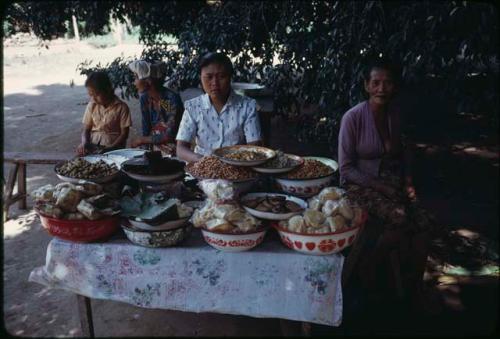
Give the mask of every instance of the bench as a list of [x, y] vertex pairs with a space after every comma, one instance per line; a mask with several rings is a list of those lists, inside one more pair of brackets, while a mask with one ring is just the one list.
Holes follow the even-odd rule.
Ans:
[[[27, 194], [26, 189], [26, 168], [28, 164], [56, 164], [62, 161], [68, 160], [74, 157], [75, 153], [48, 153], [26, 152], [3, 152], [3, 163], [13, 163], [14, 167], [9, 172], [7, 181], [4, 187], [3, 198], [3, 219], [4, 221], [8, 219], [8, 212], [11, 205], [18, 201], [20, 209], [26, 209], [26, 198]], [[13, 195], [14, 187], [17, 181], [17, 193]]]

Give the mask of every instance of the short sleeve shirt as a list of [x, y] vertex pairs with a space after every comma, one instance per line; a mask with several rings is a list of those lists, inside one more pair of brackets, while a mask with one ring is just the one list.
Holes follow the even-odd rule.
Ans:
[[176, 139], [182, 141], [191, 142], [195, 139], [196, 144], [194, 152], [203, 155], [210, 155], [214, 149], [225, 146], [231, 146], [239, 144], [243, 144], [261, 140], [261, 130], [260, 123], [256, 109], [256, 101], [248, 97], [239, 95], [231, 91], [230, 95], [226, 104], [218, 114], [211, 103], [208, 94], [204, 94], [185, 102], [185, 108]]
[[115, 96], [115, 97], [111, 104], [106, 107], [98, 104], [92, 100], [88, 104], [82, 120], [83, 124], [91, 129], [91, 142], [94, 144], [98, 144], [104, 146], [109, 146], [117, 139], [121, 132], [122, 128], [130, 127], [132, 124], [129, 108], [127, 104]]

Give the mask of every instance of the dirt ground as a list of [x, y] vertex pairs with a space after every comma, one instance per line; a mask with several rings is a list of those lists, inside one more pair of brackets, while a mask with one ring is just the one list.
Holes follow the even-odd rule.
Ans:
[[[32, 44], [20, 46], [3, 46], [4, 151], [72, 152], [78, 143], [83, 112], [88, 99], [83, 83], [85, 79], [76, 72], [77, 63], [90, 59], [105, 63], [119, 56], [139, 56], [142, 46], [129, 44], [99, 50], [84, 43], [77, 44], [61, 40], [51, 43], [49, 50]], [[419, 179], [417, 183], [424, 206], [436, 212], [438, 219], [452, 229], [469, 229], [491, 239], [498, 238], [498, 142], [494, 137], [491, 142], [474, 147], [460, 142], [443, 145], [422, 144], [419, 153]], [[27, 280], [32, 269], [45, 263], [46, 248], [51, 238], [44, 230], [33, 211], [18, 210], [14, 205], [11, 209], [11, 219], [4, 224], [3, 256], [4, 260], [4, 326], [11, 335], [33, 337], [81, 337], [75, 296], [68, 292], [48, 289]], [[337, 334], [444, 334], [487, 334], [497, 328], [498, 309], [497, 294], [498, 275], [491, 280], [469, 282], [457, 279], [432, 285], [442, 294], [440, 313], [432, 317], [422, 316], [417, 322], [413, 314], [398, 312], [399, 307], [385, 317], [373, 307], [386, 302], [374, 300], [358, 314], [365, 322], [360, 325], [347, 316], [345, 326], [337, 330]], [[119, 302], [92, 300], [96, 336], [196, 336], [227, 335], [274, 336], [280, 334], [279, 321], [275, 319], [258, 319], [216, 314], [194, 314], [170, 311], [143, 309]], [[44, 184], [58, 182], [51, 166], [37, 165], [28, 167], [28, 192]], [[303, 146], [290, 144], [285, 135], [276, 135], [273, 146], [302, 154], [307, 150]], [[133, 99], [128, 102], [133, 118], [132, 137], [140, 130], [138, 101]], [[308, 145], [307, 149], [314, 150], [312, 155], [328, 155], [328, 148]], [[477, 320], [482, 331], [464, 325], [472, 319]], [[403, 319], [405, 320], [378, 322], [372, 319]], [[319, 328], [312, 333], [323, 334], [326, 329]], [[417, 331], [410, 324], [422, 324]], [[4, 176], [10, 166], [3, 164]], [[272, 129], [283, 133], [287, 129]], [[28, 208], [33, 205], [29, 199]], [[455, 152], [450, 151], [455, 144]]]

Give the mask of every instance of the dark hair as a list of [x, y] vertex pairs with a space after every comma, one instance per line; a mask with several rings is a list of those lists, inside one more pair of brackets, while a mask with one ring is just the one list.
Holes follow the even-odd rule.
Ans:
[[85, 82], [85, 87], [90, 87], [95, 90], [95, 91], [108, 97], [112, 97], [114, 94], [114, 89], [110, 79], [106, 72], [101, 71], [97, 71], [89, 74]]
[[166, 78], [160, 78], [148, 77], [147, 80], [153, 88], [154, 88], [158, 91], [160, 91], [162, 89], [165, 79]]
[[211, 64], [218, 64], [223, 66], [230, 75], [234, 74], [233, 73], [233, 66], [231, 61], [225, 54], [221, 53], [215, 53], [211, 52], [206, 54], [200, 59], [199, 64], [199, 73], [201, 73], [202, 68], [203, 68]]
[[386, 58], [374, 58], [369, 61], [363, 71], [363, 77], [365, 81], [369, 81], [371, 72], [374, 69], [381, 69], [390, 72], [393, 79], [396, 84], [399, 85], [401, 81], [401, 73], [399, 65], [392, 61]]

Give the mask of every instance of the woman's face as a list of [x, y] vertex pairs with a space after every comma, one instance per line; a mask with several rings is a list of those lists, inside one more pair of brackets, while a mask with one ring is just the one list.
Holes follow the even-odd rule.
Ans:
[[201, 73], [201, 81], [203, 89], [210, 97], [211, 99], [226, 100], [229, 94], [230, 90], [231, 76], [229, 72], [227, 71], [223, 65], [213, 63], [206, 66], [202, 68]]
[[104, 106], [110, 103], [111, 102], [111, 98], [110, 98], [104, 94], [97, 91], [93, 88], [91, 87], [87, 87], [87, 91], [90, 98], [91, 97], [97, 104], [101, 105], [105, 105]]
[[375, 68], [370, 71], [370, 77], [368, 81], [365, 81], [365, 89], [369, 96], [369, 100], [375, 103], [380, 104], [387, 104], [391, 100], [395, 93], [396, 87], [392, 76], [390, 71], [383, 69]]

